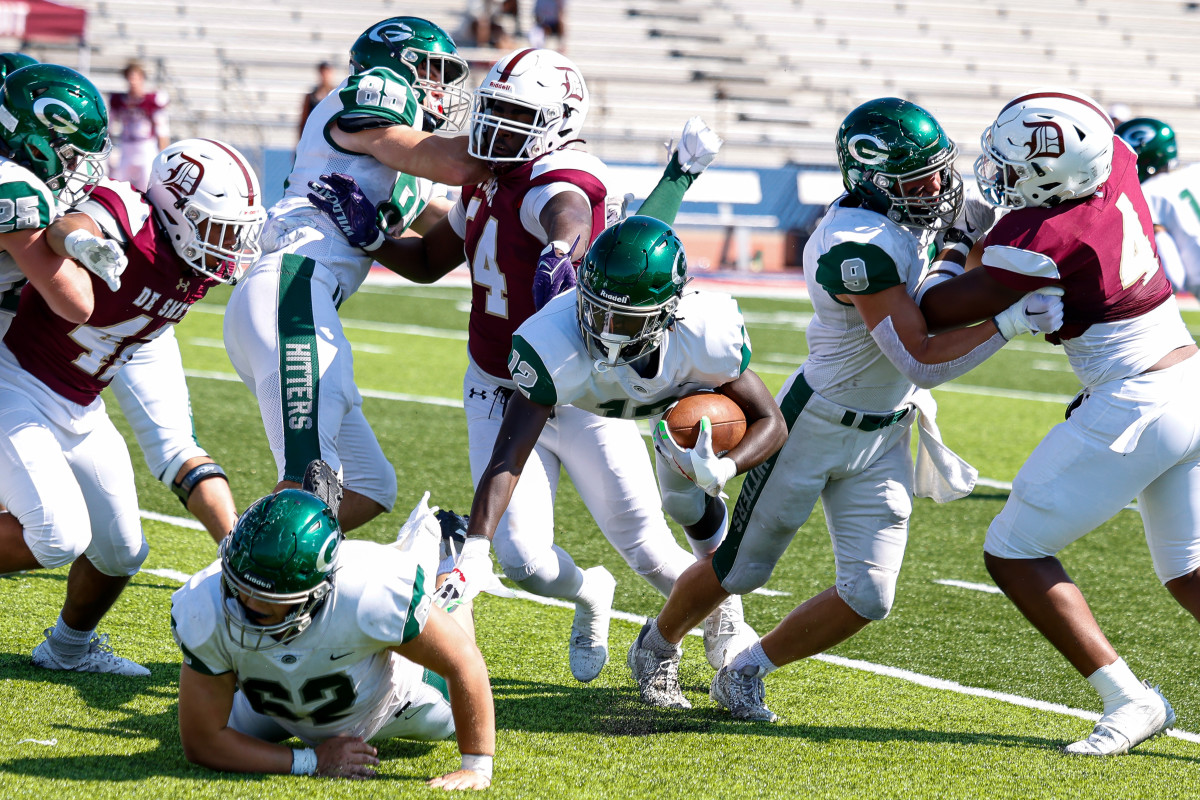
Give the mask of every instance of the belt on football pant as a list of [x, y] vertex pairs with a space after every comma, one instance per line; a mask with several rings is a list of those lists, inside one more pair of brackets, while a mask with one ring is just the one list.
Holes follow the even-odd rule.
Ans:
[[[867, 432], [877, 431], [895, 424], [903, 420], [913, 408], [910, 404], [891, 412], [880, 414], [876, 414], [851, 410], [845, 410], [837, 421], [844, 426], [858, 429]], [[813, 393], [802, 373], [797, 376], [796, 382], [803, 384], [809, 394]]]

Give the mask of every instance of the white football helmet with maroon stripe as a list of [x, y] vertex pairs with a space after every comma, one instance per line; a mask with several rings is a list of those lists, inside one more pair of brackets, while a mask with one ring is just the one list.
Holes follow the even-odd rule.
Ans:
[[570, 141], [578, 138], [589, 107], [589, 95], [581, 73], [571, 60], [554, 50], [525, 48], [509, 54], [494, 65], [474, 94], [474, 104], [470, 119], [469, 151], [472, 156], [490, 162], [525, 162], [561, 147]]
[[1052, 88], [1036, 90], [1017, 96], [1005, 106], [995, 121], [981, 136], [982, 154], [975, 163], [976, 178], [982, 193], [992, 204], [1007, 208], [1053, 206], [1063, 201], [1089, 196], [1106, 181], [1111, 171], [1113, 152], [1113, 124], [1109, 116], [1095, 100], [1079, 92]]
[[159, 153], [152, 164], [147, 196], [158, 220], [168, 235], [178, 256], [198, 272], [224, 283], [233, 284], [260, 255], [258, 239], [266, 215], [256, 174], [244, 156], [230, 145], [215, 140], [194, 138], [176, 142]]

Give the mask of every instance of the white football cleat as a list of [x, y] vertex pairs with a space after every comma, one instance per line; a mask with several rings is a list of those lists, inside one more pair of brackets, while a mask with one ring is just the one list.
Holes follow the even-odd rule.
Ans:
[[1068, 755], [1107, 756], [1123, 754], [1142, 742], [1162, 733], [1173, 726], [1176, 718], [1175, 712], [1158, 687], [1152, 687], [1147, 680], [1142, 685], [1150, 692], [1141, 699], [1128, 701], [1101, 717], [1091, 734], [1085, 739], [1063, 747], [1062, 751]]
[[714, 677], [710, 689], [710, 698], [721, 706], [729, 709], [733, 717], [740, 720], [774, 722], [778, 721], [778, 716], [765, 706], [765, 687], [758, 667], [747, 667], [737, 671], [727, 665], [722, 667]]
[[744, 620], [741, 596], [732, 595], [727, 598], [705, 619], [703, 632], [706, 656], [711, 667], [715, 670], [720, 670], [735, 655], [753, 644], [759, 638], [755, 632]]
[[608, 661], [608, 640], [615, 586], [615, 580], [604, 566], [596, 566], [584, 571], [584, 593], [592, 600], [591, 604], [577, 603], [569, 645], [569, 664], [573, 676], [581, 682], [589, 682], [597, 677]]
[[661, 654], [645, 646], [643, 642], [650, 625], [655, 623], [652, 618], [642, 628], [629, 649], [627, 660], [627, 664], [639, 688], [642, 701], [653, 706], [669, 708], [691, 709], [691, 703], [683, 696], [678, 677], [678, 670], [682, 649], [677, 646], [671, 653]]
[[54, 627], [44, 629], [45, 640], [36, 646], [32, 653], [31, 661], [34, 666], [49, 669], [82, 672], [113, 674], [135, 677], [143, 677], [151, 674], [148, 669], [128, 659], [115, 655], [108, 643], [108, 634], [96, 635], [90, 640], [87, 653], [76, 663], [71, 664], [61, 659], [54, 650], [50, 638]]

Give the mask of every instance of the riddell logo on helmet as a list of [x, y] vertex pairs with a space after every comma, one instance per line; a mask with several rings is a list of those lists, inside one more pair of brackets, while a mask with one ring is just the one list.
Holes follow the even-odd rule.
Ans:
[[162, 182], [164, 187], [174, 195], [177, 200], [194, 195], [197, 187], [203, 179], [204, 173], [204, 165], [200, 162], [184, 153], [180, 153], [181, 163], [172, 168], [166, 179]]
[[626, 294], [619, 294], [611, 292], [602, 288], [598, 290], [598, 294], [604, 299], [613, 302], [625, 305], [630, 305], [630, 296]]
[[493, 81], [489, 81], [489, 88], [498, 89], [508, 91], [513, 91], [513, 87], [511, 84], [501, 81], [491, 80]]
[[245, 581], [260, 588], [268, 590], [273, 589], [273, 583], [263, 579], [253, 573], [245, 572], [240, 577]]
[[1045, 157], [1058, 157], [1064, 154], [1064, 139], [1061, 127], [1053, 121], [1038, 121], [1036, 122], [1022, 122], [1024, 127], [1033, 129], [1030, 140], [1025, 145], [1029, 151], [1026, 157], [1030, 159]]

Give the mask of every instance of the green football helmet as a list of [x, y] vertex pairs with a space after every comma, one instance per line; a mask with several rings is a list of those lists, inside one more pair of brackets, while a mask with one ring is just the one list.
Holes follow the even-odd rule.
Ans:
[[375, 67], [387, 67], [410, 82], [422, 104], [426, 130], [458, 131], [463, 127], [471, 106], [471, 94], [465, 87], [469, 72], [468, 63], [457, 54], [457, 47], [449, 34], [436, 24], [419, 17], [401, 16], [379, 21], [358, 37], [350, 49], [350, 66], [353, 74]]
[[0, 53], [0, 80], [2, 80], [10, 74], [18, 69], [39, 63], [36, 59], [18, 52], [8, 52], [6, 53]]
[[686, 279], [686, 260], [682, 243], [669, 225], [653, 217], [634, 215], [603, 231], [590, 246], [580, 266], [577, 294], [577, 315], [588, 354], [597, 360], [597, 366], [627, 364], [648, 354], [658, 347], [666, 330], [673, 321]]
[[110, 151], [107, 110], [103, 96], [87, 78], [70, 68], [48, 64], [34, 64], [16, 70], [8, 75], [0, 87], [0, 143], [5, 155], [32, 172], [45, 183], [65, 206], [74, 206], [86, 198], [103, 173], [102, 163]]
[[[308, 628], [315, 613], [332, 590], [339, 546], [343, 536], [337, 519], [327, 504], [311, 493], [298, 489], [286, 489], [258, 500], [242, 514], [232, 532], [222, 541], [219, 549], [225, 594], [224, 611], [229, 634], [236, 643], [249, 650], [265, 650], [290, 642]], [[264, 602], [294, 605], [283, 621], [273, 624], [256, 624], [239, 598], [254, 598]]]
[[1144, 117], [1139, 117], [1125, 121], [1115, 129], [1115, 133], [1133, 148], [1138, 158], [1139, 181], [1143, 182], [1155, 174], [1169, 170], [1178, 165], [1178, 154], [1175, 134], [1172, 128], [1160, 120]]
[[[920, 106], [898, 98], [881, 98], [869, 101], [850, 112], [839, 128], [836, 138], [837, 157], [847, 192], [869, 209], [877, 212], [902, 225], [937, 231], [949, 228], [960, 213], [964, 200], [962, 180], [954, 165], [958, 150], [936, 119]], [[931, 178], [939, 175], [940, 185], [936, 191], [929, 191]]]

